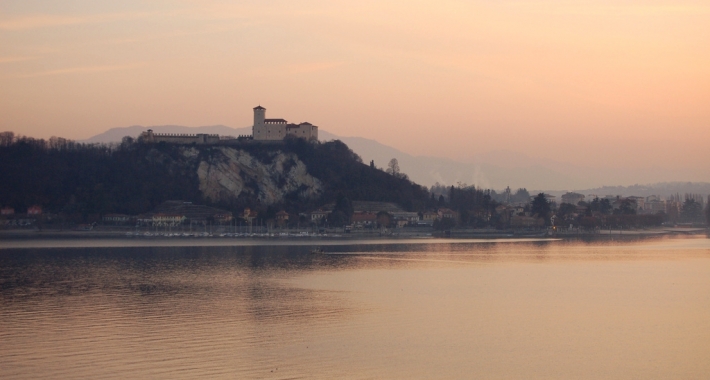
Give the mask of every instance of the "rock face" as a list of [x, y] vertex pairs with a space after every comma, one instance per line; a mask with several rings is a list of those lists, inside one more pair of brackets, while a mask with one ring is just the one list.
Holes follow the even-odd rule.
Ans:
[[306, 166], [295, 154], [278, 151], [268, 152], [266, 158], [259, 159], [242, 150], [226, 147], [211, 148], [208, 155], [201, 154], [197, 148], [183, 148], [182, 153], [184, 157], [190, 161], [199, 160], [196, 164], [199, 181], [199, 188], [203, 196], [215, 201], [229, 201], [237, 198], [242, 194], [254, 196], [263, 204], [268, 205], [283, 201], [286, 196], [297, 196], [300, 200], [317, 199], [322, 193], [323, 186], [321, 182], [307, 172]]

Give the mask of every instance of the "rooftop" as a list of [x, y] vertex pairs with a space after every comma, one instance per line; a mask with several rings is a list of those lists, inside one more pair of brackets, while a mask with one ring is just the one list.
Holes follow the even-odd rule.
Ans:
[[167, 201], [157, 206], [153, 213], [158, 214], [180, 214], [184, 215], [188, 218], [194, 219], [197, 218], [205, 218], [212, 217], [216, 215], [229, 214], [229, 212], [224, 210], [202, 205], [194, 205], [190, 202], [178, 201]]

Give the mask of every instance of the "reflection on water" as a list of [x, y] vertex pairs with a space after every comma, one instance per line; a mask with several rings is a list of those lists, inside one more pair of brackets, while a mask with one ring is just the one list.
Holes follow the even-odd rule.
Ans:
[[706, 378], [710, 365], [710, 240], [704, 237], [623, 242], [513, 241], [503, 242], [441, 241], [365, 242], [325, 245], [326, 254], [311, 254], [309, 244], [225, 246], [111, 247], [0, 250], [0, 378], [340, 378]]

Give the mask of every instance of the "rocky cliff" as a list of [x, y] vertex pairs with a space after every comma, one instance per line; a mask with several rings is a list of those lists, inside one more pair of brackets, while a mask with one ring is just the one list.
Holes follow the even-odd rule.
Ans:
[[197, 166], [197, 175], [199, 179], [199, 189], [203, 196], [214, 202], [228, 202], [237, 198], [241, 195], [247, 195], [258, 199], [261, 204], [268, 205], [282, 202], [287, 195], [302, 200], [313, 200], [319, 198], [323, 191], [323, 187], [320, 181], [308, 173], [306, 165], [293, 153], [286, 153], [279, 150], [268, 152], [266, 157], [260, 160], [245, 151], [229, 147], [221, 147], [210, 149], [209, 155], [201, 154], [195, 147], [184, 147], [182, 151], [183, 156]]

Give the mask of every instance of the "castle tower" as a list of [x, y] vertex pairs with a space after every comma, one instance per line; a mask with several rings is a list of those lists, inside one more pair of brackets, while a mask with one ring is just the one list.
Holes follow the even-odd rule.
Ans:
[[266, 109], [263, 107], [259, 105], [259, 106], [253, 108], [254, 112], [254, 126], [259, 126], [264, 125], [265, 117], [265, 113]]
[[252, 135], [254, 139], [259, 140], [264, 139], [266, 135], [265, 114], [266, 109], [260, 105], [253, 108], [254, 112], [254, 124], [252, 130]]

